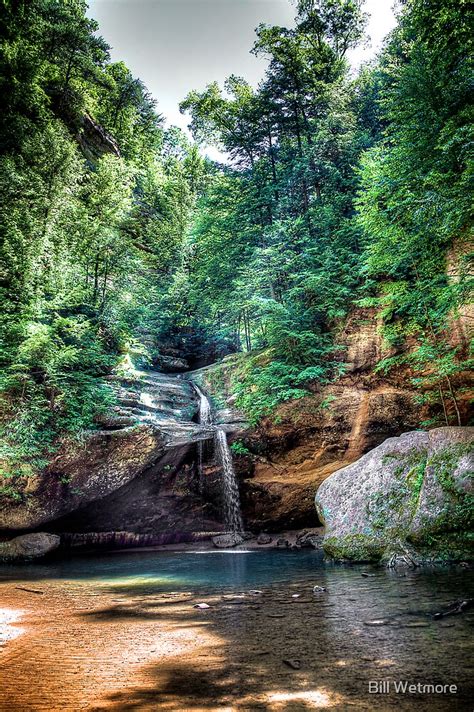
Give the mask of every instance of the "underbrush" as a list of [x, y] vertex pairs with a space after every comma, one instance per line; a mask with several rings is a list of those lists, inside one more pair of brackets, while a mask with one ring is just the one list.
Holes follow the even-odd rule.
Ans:
[[2, 352], [2, 367], [0, 371], [0, 478], [0, 496], [17, 499], [19, 495], [15, 482], [43, 469], [64, 436], [76, 437], [86, 430], [96, 428], [96, 418], [113, 404], [113, 392], [104, 379], [118, 360], [114, 347], [102, 329], [83, 317], [56, 317], [50, 324], [30, 322], [20, 343]]

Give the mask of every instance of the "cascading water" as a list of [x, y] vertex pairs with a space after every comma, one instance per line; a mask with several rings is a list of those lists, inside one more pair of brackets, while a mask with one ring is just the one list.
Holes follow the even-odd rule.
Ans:
[[227, 441], [227, 437], [224, 430], [217, 428], [215, 436], [216, 447], [222, 464], [223, 471], [224, 519], [226, 527], [229, 531], [238, 532], [243, 531], [243, 524], [241, 514], [239, 492], [232, 460], [232, 455]]
[[[222, 465], [222, 487], [224, 510], [224, 523], [228, 531], [239, 532], [243, 530], [243, 524], [241, 514], [239, 492], [233, 464], [232, 456], [225, 431], [217, 426], [213, 426], [215, 430], [215, 447]], [[200, 399], [199, 422], [205, 426], [212, 426], [212, 413], [209, 400], [201, 390], [194, 384]], [[203, 486], [204, 443], [202, 440], [198, 445], [198, 456], [199, 488], [202, 493]]]
[[[212, 426], [212, 414], [209, 400], [199, 388], [194, 384], [195, 389], [198, 394], [200, 399], [199, 412], [199, 423], [204, 426]], [[205, 441], [198, 441], [198, 474], [199, 480], [198, 484], [200, 493], [202, 494], [204, 489], [204, 477], [203, 473]]]

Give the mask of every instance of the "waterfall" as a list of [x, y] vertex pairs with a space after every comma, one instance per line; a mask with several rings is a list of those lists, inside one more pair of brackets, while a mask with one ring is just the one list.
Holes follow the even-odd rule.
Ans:
[[[215, 447], [222, 465], [222, 488], [224, 511], [224, 522], [227, 530], [237, 532], [244, 530], [241, 514], [239, 491], [232, 458], [225, 431], [217, 426], [213, 426], [215, 431]], [[201, 390], [194, 384], [200, 399], [199, 418], [199, 423], [205, 426], [212, 426], [212, 413], [209, 400]], [[204, 441], [199, 441], [198, 446], [198, 459], [199, 489], [202, 494], [204, 487], [203, 475], [204, 457]]]
[[239, 492], [232, 459], [232, 455], [227, 440], [226, 432], [223, 429], [217, 428], [215, 436], [216, 447], [222, 464], [223, 473], [224, 520], [227, 530], [235, 532], [239, 532], [243, 530], [243, 525], [241, 516]]
[[[209, 400], [199, 388], [196, 384], [193, 384], [197, 393], [198, 393], [200, 399], [199, 412], [199, 423], [204, 426], [210, 426], [212, 423], [212, 414]], [[198, 478], [199, 476], [198, 485], [200, 494], [202, 494], [204, 490], [204, 477], [203, 473], [204, 463], [204, 453], [205, 441], [199, 441], [198, 444], [197, 462], [198, 466]]]
[[212, 419], [211, 408], [209, 400], [199, 388], [195, 384], [195, 388], [200, 398], [199, 415], [199, 423], [203, 425], [208, 426], [212, 424]]

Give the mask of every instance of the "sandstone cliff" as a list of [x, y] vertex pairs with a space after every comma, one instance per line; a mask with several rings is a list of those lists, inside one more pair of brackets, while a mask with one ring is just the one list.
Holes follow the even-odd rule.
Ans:
[[[85, 434], [81, 441], [63, 443], [43, 473], [26, 477], [18, 484], [22, 495], [16, 502], [5, 498], [0, 502], [0, 530], [9, 531], [43, 527], [62, 533], [91, 533], [90, 541], [112, 541], [118, 531], [120, 540], [134, 542], [142, 534], [144, 543], [191, 540], [200, 532], [221, 531], [221, 473], [211, 445], [205, 443], [203, 477], [197, 477], [197, 442], [212, 440], [213, 431], [198, 424], [198, 400], [191, 381], [198, 383], [213, 400], [214, 420], [222, 425], [234, 443], [234, 459], [240, 485], [244, 521], [247, 529], [274, 531], [319, 525], [313, 498], [319, 486], [331, 474], [351, 464], [386, 439], [417, 428], [428, 413], [417, 402], [407, 369], [384, 375], [373, 372], [377, 363], [385, 355], [376, 317], [370, 309], [359, 309], [353, 313], [337, 338], [346, 367], [343, 377], [328, 385], [313, 384], [307, 397], [281, 405], [272, 418], [264, 419], [257, 428], [248, 428], [243, 414], [236, 411], [231, 385], [243, 355], [226, 357], [221, 363], [179, 376], [146, 371], [115, 381], [119, 404], [95, 432]], [[468, 392], [458, 402], [465, 418], [467, 413]]]

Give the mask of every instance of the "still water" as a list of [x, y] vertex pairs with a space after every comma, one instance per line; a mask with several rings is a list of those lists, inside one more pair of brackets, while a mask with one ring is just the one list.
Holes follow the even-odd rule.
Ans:
[[326, 577], [330, 571], [324, 565], [321, 553], [311, 550], [296, 552], [231, 550], [231, 551], [200, 550], [187, 552], [139, 551], [89, 556], [83, 555], [40, 564], [1, 566], [0, 571], [0, 580], [28, 580], [41, 579], [74, 581], [106, 586], [128, 586], [150, 591], [217, 590], [252, 587], [275, 584], [300, 579]]
[[[75, 582], [103, 588], [129, 588], [145, 593], [180, 591], [207, 592], [281, 586], [299, 587], [303, 592], [312, 591], [313, 585], [325, 587], [329, 595], [357, 596], [360, 604], [368, 605], [367, 596], [378, 611], [389, 611], [435, 613], [448, 604], [459, 599], [473, 597], [474, 571], [457, 566], [411, 571], [400, 570], [392, 571], [368, 565], [342, 565], [325, 563], [320, 551], [230, 550], [226, 551], [204, 550], [171, 552], [143, 551], [119, 552], [100, 555], [78, 555], [37, 564], [19, 565], [1, 565], [0, 570], [0, 582], [45, 580]], [[469, 622], [474, 613], [469, 613], [467, 617]]]
[[[155, 651], [162, 626], [172, 618], [172, 631], [165, 636], [174, 651], [174, 635], [181, 636], [187, 630], [216, 635], [224, 662], [221, 673], [239, 678], [229, 680], [219, 701], [224, 705], [233, 695], [249, 701], [234, 704], [230, 709], [302, 710], [323, 708], [313, 701], [323, 699], [336, 710], [356, 709], [445, 710], [472, 710], [471, 702], [473, 610], [437, 619], [433, 615], [449, 609], [455, 602], [472, 597], [473, 571], [460, 566], [412, 571], [392, 571], [369, 566], [332, 565], [324, 562], [320, 551], [139, 551], [88, 556], [83, 555], [25, 566], [1, 566], [0, 589], [19, 594], [47, 619], [47, 632], [38, 636], [58, 644], [65, 638], [60, 652], [44, 648], [44, 670], [51, 671], [50, 658], [60, 658], [64, 665], [89, 664], [96, 652], [117, 634], [117, 625], [123, 625], [125, 640], [114, 645], [120, 660], [128, 660], [134, 645], [139, 645], [139, 655], [144, 657], [147, 637], [152, 636], [150, 655]], [[370, 680], [403, 680], [458, 685], [456, 695], [389, 695], [373, 698], [367, 694]], [[178, 659], [170, 679], [195, 671], [200, 686], [216, 668], [188, 666], [188, 653]], [[186, 685], [180, 685], [166, 709], [181, 710], [194, 709], [193, 696], [185, 697]], [[11, 673], [16, 681], [8, 698], [15, 702], [22, 670], [12, 648]], [[71, 637], [58, 612], [66, 599], [73, 608], [68, 614], [74, 627]], [[266, 689], [277, 685], [276, 698], [301, 701], [259, 704]], [[292, 671], [283, 660], [297, 657], [302, 671]], [[211, 605], [207, 611], [194, 610], [195, 603], [205, 600]], [[97, 634], [90, 625], [98, 626], [100, 645], [95, 644]], [[216, 688], [206, 692], [215, 702]], [[118, 670], [113, 651], [111, 670]], [[61, 689], [72, 684], [68, 677], [61, 684]], [[138, 699], [135, 709], [148, 709]], [[28, 691], [28, 668], [26, 664], [25, 687]], [[116, 709], [129, 709], [122, 700]], [[136, 636], [128, 634], [134, 624]], [[38, 589], [42, 596], [27, 591]], [[217, 642], [209, 650], [219, 650]], [[80, 653], [75, 649], [79, 638]]]

